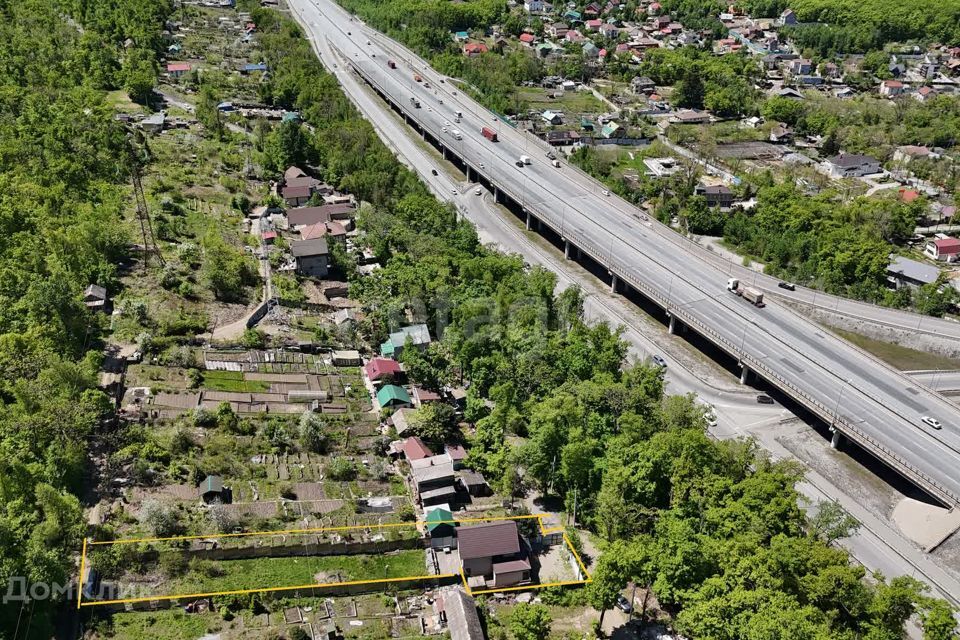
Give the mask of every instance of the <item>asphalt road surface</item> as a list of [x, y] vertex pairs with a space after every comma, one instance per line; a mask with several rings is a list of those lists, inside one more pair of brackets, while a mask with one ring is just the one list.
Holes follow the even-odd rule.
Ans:
[[[789, 457], [789, 453], [777, 442], [775, 425], [788, 415], [778, 406], [757, 405], [751, 391], [708, 384], [684, 364], [684, 350], [670, 349], [677, 341], [665, 340], [662, 331], [653, 334], [626, 300], [605, 294], [604, 286], [591, 275], [533, 241], [504, 216], [485, 189], [475, 195], [476, 185], [457, 183], [442, 169], [435, 175], [429, 170], [436, 165], [433, 155], [412, 139], [412, 130], [401, 123], [382, 100], [371, 97], [369, 89], [342, 66], [343, 62], [329, 47], [325, 37], [313, 42], [329, 69], [335, 73], [346, 91], [402, 161], [419, 175], [440, 200], [453, 202], [477, 226], [482, 242], [495, 244], [503, 250], [521, 253], [531, 263], [544, 266], [557, 274], [560, 289], [575, 283], [583, 287], [585, 294], [585, 314], [589, 320], [603, 320], [625, 326], [624, 336], [634, 357], [643, 358], [655, 353], [665, 356], [669, 364], [666, 376], [672, 393], [696, 392], [702, 400], [714, 405], [719, 424], [710, 431], [722, 438], [754, 436], [777, 457]], [[811, 470], [809, 482], [800, 483], [799, 490], [814, 504], [824, 500], [839, 500], [863, 525], [857, 534], [840, 542], [870, 570], [878, 570], [889, 576], [905, 574], [923, 578], [936, 592], [945, 597], [960, 592], [960, 584], [910, 543], [903, 539], [885, 522], [879, 520], [855, 501]]]
[[[544, 155], [544, 148], [463, 96], [438, 74], [354, 20], [333, 3], [323, 0], [293, 0], [292, 4], [315, 42], [327, 41], [397, 104], [409, 108], [411, 96], [420, 100], [420, 108], [406, 110], [423, 128], [492, 182], [512, 190], [516, 200], [578, 246], [588, 251], [631, 281], [660, 294], [669, 310], [712, 336], [795, 397], [807, 401], [848, 432], [865, 435], [898, 459], [892, 463], [955, 503], [960, 501], [960, 408], [775, 302], [759, 309], [726, 290], [728, 273], [664, 236], [665, 232], [628, 203], [606, 194], [601, 187], [567, 165], [555, 169]], [[480, 134], [482, 125], [498, 130], [499, 143], [491, 143]], [[939, 431], [921, 422], [923, 416], [934, 416], [944, 425]], [[522, 154], [531, 157], [531, 164], [520, 167], [515, 164]], [[414, 82], [415, 71], [431, 84]], [[398, 69], [388, 68], [389, 59], [396, 60]]]

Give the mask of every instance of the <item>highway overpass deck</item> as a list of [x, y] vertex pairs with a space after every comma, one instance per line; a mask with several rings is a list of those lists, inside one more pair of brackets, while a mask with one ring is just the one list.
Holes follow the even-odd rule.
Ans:
[[[361, 31], [358, 24], [327, 16], [311, 2], [300, 2], [314, 38], [326, 37], [352, 62], [358, 73], [401, 112], [409, 121], [479, 175], [560, 236], [609, 269], [615, 278], [639, 291], [712, 342], [914, 482], [948, 504], [960, 504], [960, 408], [778, 303], [759, 309], [726, 290], [727, 274], [700, 256], [660, 237], [660, 232], [636, 210], [630, 211], [595, 184], [585, 189], [569, 167], [556, 168], [525, 137], [474, 104], [461, 95], [453, 97], [451, 88], [427, 88], [413, 79], [413, 70], [404, 63], [394, 70], [386, 64], [391, 55]], [[480, 134], [482, 125], [498, 129], [499, 142], [492, 143]], [[943, 422], [943, 430], [935, 430], [919, 420], [928, 414]], [[521, 155], [531, 155], [532, 163], [519, 168], [515, 163]], [[421, 108], [413, 108], [410, 97], [418, 98]], [[460, 131], [460, 140], [452, 135], [453, 129]], [[464, 113], [457, 123], [457, 111]]]

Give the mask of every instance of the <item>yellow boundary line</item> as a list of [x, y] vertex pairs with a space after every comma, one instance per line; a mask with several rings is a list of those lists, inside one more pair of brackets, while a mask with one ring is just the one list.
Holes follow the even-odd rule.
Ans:
[[256, 588], [204, 593], [165, 595], [89, 602], [85, 602], [80, 606], [93, 606], [153, 601], [184, 599], [191, 599], [209, 597], [267, 592], [274, 592], [305, 589], [326, 588], [340, 586], [348, 586], [370, 584], [382, 584], [408, 581], [451, 578], [457, 574], [447, 574], [414, 576], [382, 579], [350, 581], [331, 583], [320, 583], [291, 586]]
[[[566, 534], [563, 526], [544, 528], [543, 514], [532, 515], [500, 516], [431, 521], [416, 521], [412, 523], [392, 523], [377, 525], [359, 525], [213, 535], [200, 535], [126, 539], [111, 541], [90, 541], [89, 545], [106, 545], [188, 540], [290, 535], [366, 529], [412, 527], [431, 524], [485, 522], [531, 519], [536, 519], [541, 533], [546, 535], [563, 531], [562, 538], [576, 560], [586, 578], [578, 581], [563, 581], [532, 585], [475, 591], [470, 588], [462, 567], [459, 572], [466, 592], [471, 596], [491, 593], [539, 589], [554, 586], [580, 585], [592, 582], [590, 575]], [[77, 607], [154, 601], [197, 598], [272, 592], [370, 584], [385, 584], [406, 581], [453, 578], [455, 573], [446, 574], [350, 581], [333, 583], [318, 583], [305, 585], [269, 587], [202, 593], [165, 595], [86, 602], [82, 600], [83, 573], [85, 569], [88, 541], [85, 537], [81, 557]]]
[[77, 610], [79, 610], [81, 606], [83, 585], [85, 567], [87, 544], [87, 539], [84, 537], [80, 568], [78, 583]]

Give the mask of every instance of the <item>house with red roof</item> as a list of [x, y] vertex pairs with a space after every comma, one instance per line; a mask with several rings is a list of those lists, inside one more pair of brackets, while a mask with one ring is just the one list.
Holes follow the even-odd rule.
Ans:
[[916, 190], [903, 188], [900, 188], [898, 192], [899, 198], [902, 202], [907, 203], [911, 203], [915, 201], [920, 197], [920, 193]]
[[191, 71], [192, 67], [190, 63], [176, 62], [167, 64], [167, 73], [172, 78], [179, 78]]
[[533, 34], [524, 32], [526, 33], [521, 33], [518, 39], [521, 43], [526, 46], [532, 46], [536, 42], [536, 38]]
[[925, 247], [924, 251], [926, 255], [933, 259], [952, 263], [957, 261], [960, 254], [960, 240], [947, 236], [943, 236], [928, 241]]
[[585, 21], [585, 25], [586, 29], [592, 31], [597, 31], [602, 26], [603, 22], [601, 19], [593, 19]]
[[377, 382], [386, 377], [398, 377], [402, 370], [400, 364], [395, 360], [388, 358], [373, 358], [363, 366], [364, 373], [371, 382]]
[[946, 236], [927, 241], [927, 247], [924, 247], [923, 252], [935, 260], [942, 260], [946, 262], [956, 262], [958, 254], [960, 254], [960, 240]]
[[488, 52], [488, 47], [483, 42], [472, 42], [464, 45], [463, 52], [467, 57], [475, 57]]
[[895, 97], [901, 95], [904, 91], [904, 85], [902, 82], [895, 80], [884, 80], [879, 87], [879, 92], [881, 96], [890, 97]]
[[408, 461], [425, 459], [433, 456], [432, 452], [418, 437], [414, 436], [403, 440], [400, 449]]
[[939, 94], [933, 87], [927, 86], [922, 86], [912, 95], [915, 99], [921, 102], [926, 102], [937, 97]]

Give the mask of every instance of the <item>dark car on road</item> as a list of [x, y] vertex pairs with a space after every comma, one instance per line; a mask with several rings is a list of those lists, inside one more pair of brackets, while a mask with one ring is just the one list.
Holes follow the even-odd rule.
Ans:
[[616, 605], [619, 609], [625, 613], [631, 613], [633, 609], [632, 605], [626, 597], [622, 595], [618, 595]]
[[774, 404], [774, 400], [769, 396], [764, 394], [757, 395], [757, 402], [761, 404]]
[[658, 366], [662, 368], [667, 368], [667, 363], [664, 358], [658, 355], [653, 355], [651, 358], [654, 363]]
[[780, 282], [778, 285], [780, 288], [791, 291], [795, 291], [795, 287], [796, 288], [794, 284], [789, 282]]

